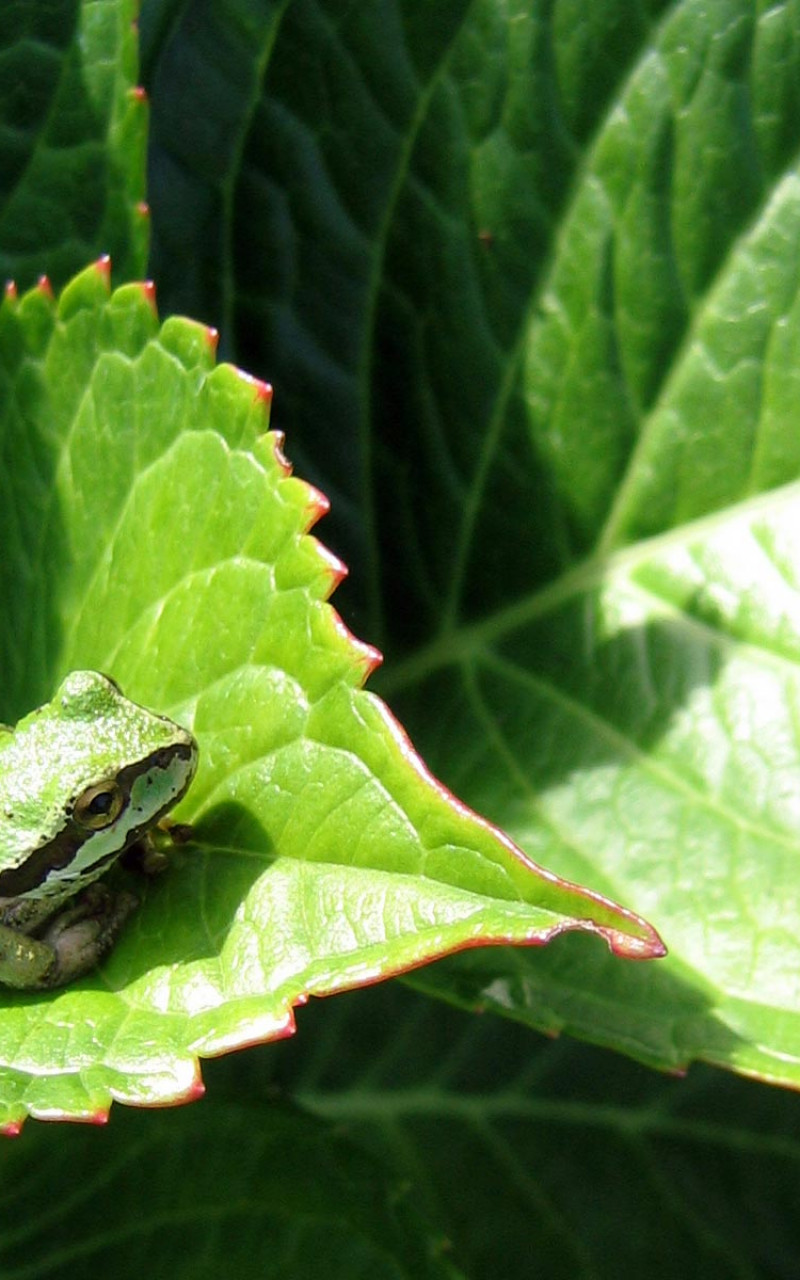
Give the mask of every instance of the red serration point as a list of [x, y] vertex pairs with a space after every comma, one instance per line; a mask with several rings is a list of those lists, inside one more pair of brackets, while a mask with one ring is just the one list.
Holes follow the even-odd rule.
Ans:
[[181, 1093], [178, 1100], [181, 1102], [192, 1102], [201, 1098], [205, 1093], [205, 1086], [203, 1081], [199, 1063], [195, 1058], [194, 1065], [193, 1078], [190, 1084]]
[[364, 671], [364, 680], [366, 681], [373, 672], [383, 663], [384, 659], [382, 652], [374, 646], [361, 642], [360, 645], [361, 652], [358, 660]]
[[283, 431], [277, 430], [272, 433], [273, 449], [273, 455], [277, 463], [287, 477], [292, 474], [292, 464], [283, 452], [283, 447], [285, 436]]
[[667, 955], [667, 949], [663, 942], [655, 931], [650, 939], [633, 937], [607, 928], [604, 933], [613, 954], [624, 958], [637, 959], [656, 959]]
[[308, 522], [305, 527], [306, 531], [314, 526], [321, 518], [327, 514], [330, 508], [330, 502], [324, 494], [313, 486], [307, 484], [307, 493], [306, 510], [308, 517]]
[[13, 1121], [1, 1126], [0, 1127], [0, 1134], [5, 1137], [14, 1138], [18, 1137], [22, 1129], [22, 1121]]
[[99, 1109], [91, 1114], [88, 1118], [88, 1123], [98, 1126], [102, 1126], [107, 1124], [109, 1119], [109, 1112], [107, 1108], [105, 1109]]
[[154, 315], [157, 316], [156, 286], [152, 280], [142, 281], [141, 288], [143, 294]]
[[349, 573], [348, 567], [323, 544], [315, 540], [317, 552], [325, 564], [325, 576], [327, 583], [327, 588], [325, 594], [325, 600], [330, 597]]
[[[361, 670], [361, 682], [364, 683], [369, 676], [383, 661], [383, 654], [375, 647], [356, 638], [337, 612], [333, 610], [333, 619], [336, 629], [346, 642], [352, 653], [355, 663]], [[409, 749], [413, 752], [410, 742], [406, 737]]]
[[16, 300], [18, 295], [15, 281], [11, 280], [7, 280], [5, 287], [5, 296], [11, 300]]
[[[270, 384], [252, 375], [237, 367], [236, 372], [240, 379], [248, 385], [253, 388], [254, 398], [264, 402], [268, 405], [271, 401], [272, 393], [272, 388]], [[215, 340], [218, 336], [216, 330], [210, 330], [215, 334]]]
[[106, 288], [110, 290], [111, 266], [111, 261], [110, 256], [106, 254], [101, 256], [95, 263], [95, 267], [99, 275], [103, 278]]
[[331, 584], [329, 594], [333, 593], [349, 574], [349, 569], [342, 561], [335, 557], [331, 557], [327, 570], [327, 575]]
[[138, 102], [147, 102], [148, 97], [146, 89], [142, 86], [135, 86], [131, 91], [131, 96]]
[[216, 355], [219, 339], [219, 334], [217, 329], [211, 326], [203, 326], [208, 348], [212, 355]]
[[136, 203], [135, 208], [136, 212], [142, 219], [146, 219], [150, 217], [150, 207], [147, 201], [141, 200]]
[[54, 297], [51, 285], [48, 277], [46, 274], [42, 274], [37, 281], [37, 287], [39, 291], [52, 301]]

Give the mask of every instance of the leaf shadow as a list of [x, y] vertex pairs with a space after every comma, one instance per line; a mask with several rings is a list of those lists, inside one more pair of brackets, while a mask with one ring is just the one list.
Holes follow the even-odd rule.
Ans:
[[136, 919], [137, 938], [135, 932], [124, 954], [124, 984], [138, 979], [155, 966], [174, 966], [219, 956], [238, 912], [255, 882], [265, 873], [277, 854], [264, 827], [243, 804], [227, 800], [209, 809], [193, 827], [191, 841], [176, 848], [165, 873], [147, 880], [138, 875], [134, 888], [142, 900]]
[[504, 947], [471, 950], [417, 970], [405, 980], [415, 989], [474, 1012], [493, 1013], [552, 1036], [565, 1033], [600, 1046], [611, 1048], [656, 1069], [682, 1074], [694, 1060], [748, 1070], [747, 1039], [725, 1022], [702, 978], [692, 981], [667, 961], [631, 963], [609, 953], [599, 939], [580, 932], [567, 932], [544, 948]]

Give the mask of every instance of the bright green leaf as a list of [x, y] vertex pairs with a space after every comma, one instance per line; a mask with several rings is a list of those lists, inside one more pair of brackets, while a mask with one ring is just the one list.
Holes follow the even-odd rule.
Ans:
[[159, 1102], [196, 1090], [196, 1058], [289, 1031], [295, 1003], [401, 971], [456, 949], [494, 941], [541, 943], [575, 926], [597, 932], [621, 955], [658, 955], [661, 945], [648, 925], [611, 903], [540, 872], [510, 842], [455, 801], [429, 775], [383, 703], [360, 688], [376, 657], [352, 638], [326, 600], [341, 575], [340, 565], [306, 531], [326, 508], [319, 494], [294, 477], [266, 429], [268, 390], [226, 365], [214, 366], [212, 336], [199, 326], [173, 319], [159, 327], [148, 288], [128, 284], [109, 297], [102, 263], [70, 282], [57, 305], [42, 287], [0, 311], [2, 456], [2, 597], [7, 602], [0, 637], [7, 722], [44, 699], [68, 670], [88, 667], [111, 673], [130, 696], [193, 727], [201, 747], [199, 774], [177, 816], [193, 823], [194, 845], [148, 893], [145, 906], [100, 974], [51, 997], [7, 996], [2, 1022], [5, 1087], [0, 1100], [6, 1125], [22, 1115], [101, 1112], [112, 1098]]

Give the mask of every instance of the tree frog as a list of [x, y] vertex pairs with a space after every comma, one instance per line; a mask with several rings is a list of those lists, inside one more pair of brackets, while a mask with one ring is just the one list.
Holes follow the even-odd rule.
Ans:
[[0, 983], [29, 990], [62, 986], [90, 970], [113, 945], [137, 901], [133, 894], [95, 883], [125, 851], [148, 842], [148, 833], [185, 794], [197, 766], [197, 746], [193, 736], [179, 725], [126, 699], [113, 679], [94, 671], [76, 671], [65, 678], [52, 700], [10, 727], [0, 725]]

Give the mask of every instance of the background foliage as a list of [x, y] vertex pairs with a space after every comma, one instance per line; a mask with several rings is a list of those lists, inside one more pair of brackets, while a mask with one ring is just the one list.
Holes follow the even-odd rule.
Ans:
[[[322, 1241], [340, 1274], [613, 1274], [655, 1255], [674, 1274], [794, 1275], [797, 1098], [700, 1066], [681, 1082], [569, 1040], [544, 1045], [528, 1026], [566, 1027], [677, 1068], [697, 1057], [793, 1085], [800, 1075], [796, 883], [798, 794], [797, 288], [800, 13], [792, 3], [477, 3], [145, 2], [142, 14], [142, 69], [152, 108], [148, 190], [159, 306], [219, 326], [224, 354], [276, 385], [274, 420], [300, 473], [321, 485], [334, 504], [322, 536], [352, 567], [336, 602], [356, 632], [385, 649], [384, 691], [438, 775], [548, 866], [619, 897], [654, 920], [672, 951], [659, 966], [621, 965], [586, 938], [564, 938], [546, 952], [481, 953], [419, 973], [415, 986], [491, 1015], [481, 1019], [388, 985], [304, 1011], [297, 1039], [212, 1065], [204, 1105], [166, 1115], [114, 1115], [110, 1134], [29, 1132], [8, 1155], [8, 1271], [58, 1272], [79, 1256], [100, 1260], [122, 1234], [180, 1266], [164, 1222], [190, 1222], [193, 1260], [217, 1258], [234, 1222], [243, 1253], [214, 1262], [300, 1276]], [[7, 213], [25, 196], [40, 208], [35, 169], [5, 164], [25, 136], [64, 155], [87, 127], [10, 74], [13, 63], [65, 69], [61, 85], [102, 25], [118, 34], [114, 57], [82, 82], [104, 101], [107, 137], [141, 106], [115, 79], [131, 52], [124, 4], [11, 5], [0, 42], [7, 55], [3, 210], [8, 271], [24, 286], [43, 268], [59, 282], [94, 252], [113, 248], [120, 271], [138, 271], [136, 203], [126, 165], [107, 168], [99, 203], [59, 178], [59, 243], [30, 261], [31, 218]], [[103, 210], [118, 201], [130, 208], [129, 253], [111, 243]], [[141, 1152], [173, 1176], [151, 1185], [152, 1217], [140, 1216]], [[64, 1201], [47, 1194], [61, 1159], [86, 1172]], [[275, 1105], [268, 1079], [317, 1118]], [[113, 1197], [115, 1232], [108, 1233], [97, 1206]], [[339, 1174], [315, 1179], [322, 1152]]]

